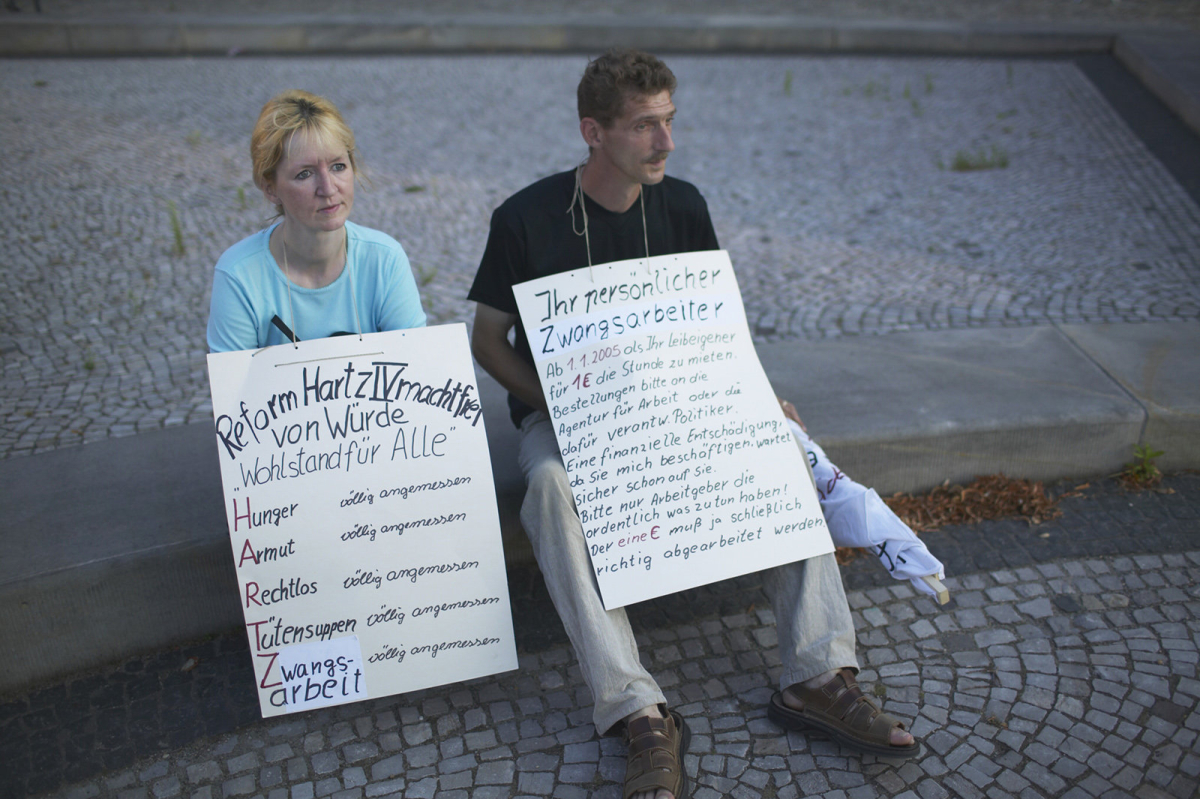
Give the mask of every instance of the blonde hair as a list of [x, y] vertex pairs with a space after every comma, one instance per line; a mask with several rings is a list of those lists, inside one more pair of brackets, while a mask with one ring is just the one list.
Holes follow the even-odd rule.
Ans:
[[334, 104], [325, 98], [302, 90], [293, 89], [282, 92], [273, 97], [264, 105], [252, 132], [250, 144], [254, 184], [262, 189], [275, 179], [277, 166], [283, 158], [293, 137], [300, 132], [313, 135], [326, 144], [338, 143], [346, 148], [351, 166], [357, 176], [359, 172], [353, 133]]

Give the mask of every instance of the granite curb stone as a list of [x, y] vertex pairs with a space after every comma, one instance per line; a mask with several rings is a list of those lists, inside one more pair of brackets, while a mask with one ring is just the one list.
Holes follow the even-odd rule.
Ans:
[[1112, 52], [1132, 73], [1195, 131], [1200, 131], [1200, 58], [1196, 55], [1199, 45], [1196, 35], [1177, 31], [1166, 31], [1157, 33], [1126, 32], [1115, 39]]
[[[986, 55], [1023, 55], [1110, 51], [1120, 29], [1104, 24], [951, 21], [853, 20], [786, 15], [602, 14], [536, 14], [494, 13], [371, 15], [240, 14], [223, 16], [192, 14], [67, 17], [8, 17], [0, 20], [0, 49], [11, 55], [42, 57], [80, 57], [111, 56], [264, 54], [413, 53], [479, 51], [555, 52], [604, 49], [617, 42], [661, 52], [908, 52]], [[1163, 29], [1150, 26], [1144, 30], [1151, 35]]]

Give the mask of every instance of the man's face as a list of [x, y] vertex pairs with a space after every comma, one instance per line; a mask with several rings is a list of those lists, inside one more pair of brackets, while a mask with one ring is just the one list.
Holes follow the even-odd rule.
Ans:
[[622, 113], [611, 126], [598, 131], [599, 144], [593, 147], [592, 157], [608, 161], [615, 171], [631, 183], [656, 184], [663, 180], [667, 156], [674, 148], [671, 132], [675, 109], [669, 92], [664, 91], [658, 94], [631, 97], [626, 100]]

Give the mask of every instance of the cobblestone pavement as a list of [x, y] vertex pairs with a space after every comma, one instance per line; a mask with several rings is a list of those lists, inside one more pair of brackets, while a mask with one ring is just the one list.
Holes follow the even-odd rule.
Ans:
[[[0, 167], [0, 190], [15, 222], [0, 229], [0, 278], [8, 289], [0, 307], [0, 456], [6, 457], [209, 418], [204, 333], [212, 266], [224, 248], [263, 225], [268, 209], [248, 178], [247, 133], [263, 100], [286, 86], [304, 86], [335, 98], [355, 127], [373, 190], [360, 193], [355, 219], [396, 235], [410, 252], [433, 322], [468, 320], [474, 309], [463, 299], [483, 248], [490, 211], [511, 191], [582, 158], [572, 98], [584, 57], [461, 57], [0, 61], [0, 136], [11, 155]], [[1192, 319], [1200, 315], [1200, 210], [1070, 61], [922, 58], [671, 57], [680, 82], [673, 174], [696, 181], [709, 199], [718, 233], [737, 267], [751, 325], [760, 338], [801, 338], [957, 327]]]
[[[685, 765], [698, 784], [695, 797], [980, 797], [1192, 797], [1200, 783], [1200, 474], [1168, 477], [1164, 493], [1127, 494], [1111, 482], [1094, 485], [1080, 498], [1064, 499], [1061, 519], [1033, 528], [1002, 521], [950, 528], [925, 536], [934, 552], [946, 557], [954, 600], [941, 610], [862, 557], [843, 568], [860, 643], [862, 678], [889, 711], [909, 721], [925, 746], [908, 764], [852, 755], [825, 740], [775, 729], [763, 710], [779, 672], [772, 615], [753, 575], [632, 608], [644, 659], [696, 733]], [[244, 634], [234, 633], [48, 687], [0, 703], [0, 758], [6, 770], [0, 793], [6, 799], [41, 793], [62, 799], [262, 796], [266, 799], [397, 797], [617, 797], [625, 758], [619, 740], [598, 738], [590, 722], [590, 698], [535, 572], [512, 580], [521, 668], [515, 672], [406, 695], [264, 721], [259, 719]]]

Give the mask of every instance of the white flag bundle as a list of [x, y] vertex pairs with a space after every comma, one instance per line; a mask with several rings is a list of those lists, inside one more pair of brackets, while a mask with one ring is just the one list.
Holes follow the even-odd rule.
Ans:
[[940, 581], [945, 578], [944, 566], [912, 531], [882, 500], [875, 491], [851, 480], [832, 463], [821, 448], [799, 425], [789, 419], [790, 429], [808, 454], [821, 506], [831, 538], [836, 546], [867, 549], [878, 557], [881, 564], [897, 579], [908, 579], [920, 593], [939, 599], [937, 590], [922, 578], [931, 576]]

